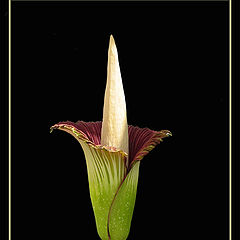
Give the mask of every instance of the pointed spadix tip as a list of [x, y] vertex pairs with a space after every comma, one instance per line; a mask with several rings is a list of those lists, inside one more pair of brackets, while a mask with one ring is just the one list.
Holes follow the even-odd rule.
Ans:
[[110, 44], [113, 43], [115, 43], [115, 41], [112, 34], [110, 36]]
[[117, 54], [117, 50], [114, 38], [113, 39], [113, 35], [110, 35], [109, 48], [110, 52], [115, 53], [113, 54]]

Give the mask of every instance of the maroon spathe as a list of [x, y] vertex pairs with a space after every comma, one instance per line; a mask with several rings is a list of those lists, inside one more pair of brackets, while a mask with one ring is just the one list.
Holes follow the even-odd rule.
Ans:
[[[130, 125], [128, 126], [129, 144], [129, 157], [128, 155], [129, 164], [128, 169], [130, 169], [134, 162], [140, 160], [150, 151], [166, 137], [171, 136], [171, 132], [167, 130], [155, 131], [151, 130], [148, 128], [143, 128], [135, 127]], [[102, 122], [100, 121], [94, 122], [90, 122], [78, 121], [74, 123], [70, 121], [60, 122], [51, 127], [51, 129], [59, 129], [71, 133], [70, 131], [74, 131], [79, 133], [84, 140], [89, 144], [97, 146], [101, 146], [101, 134]], [[109, 147], [113, 149], [117, 149], [113, 146]]]

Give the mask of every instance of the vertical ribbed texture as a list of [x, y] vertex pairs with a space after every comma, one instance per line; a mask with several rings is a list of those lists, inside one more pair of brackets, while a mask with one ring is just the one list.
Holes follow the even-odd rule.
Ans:
[[88, 122], [78, 121], [76, 124], [68, 121], [56, 124], [50, 129], [59, 129], [67, 132], [74, 136], [79, 142], [84, 150], [87, 166], [90, 193], [98, 234], [102, 240], [125, 240], [129, 234], [133, 211], [135, 203], [137, 188], [140, 160], [161, 141], [163, 137], [171, 136], [170, 132], [166, 130], [158, 131], [153, 131], [147, 128], [143, 128], [128, 126], [129, 140], [129, 156], [130, 164], [128, 168], [125, 163], [126, 155], [123, 151], [114, 147], [110, 148], [100, 145], [101, 132], [102, 122]]
[[97, 230], [99, 235], [102, 240], [109, 240], [108, 231], [108, 218], [109, 210], [113, 201], [115, 195], [119, 186], [123, 180], [126, 173], [125, 165], [122, 154], [118, 152], [113, 153], [108, 151], [104, 149], [97, 149], [90, 146], [87, 143], [80, 141], [80, 143], [84, 151], [85, 156], [87, 165], [88, 175], [90, 194], [91, 199], [94, 213], [95, 217]]

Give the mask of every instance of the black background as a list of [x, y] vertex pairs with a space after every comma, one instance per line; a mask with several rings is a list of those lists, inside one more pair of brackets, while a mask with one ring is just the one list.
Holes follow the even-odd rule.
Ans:
[[59, 238], [76, 239], [98, 239], [89, 194], [86, 167], [83, 153], [79, 144], [72, 136], [60, 131], [49, 133], [50, 126], [60, 121], [68, 120], [75, 121], [79, 120], [92, 121], [101, 120], [106, 79], [107, 53], [110, 33], [114, 36], [117, 46], [128, 111], [128, 123], [157, 130], [168, 129], [173, 133], [173, 137], [167, 139], [144, 158], [141, 164], [137, 197], [129, 239], [168, 239], [226, 239], [228, 235], [228, 46], [228, 6], [227, 2], [215, 3], [165, 3], [161, 2], [137, 3], [75, 3], [21, 3], [13, 2], [12, 7], [12, 239], [55, 239]]

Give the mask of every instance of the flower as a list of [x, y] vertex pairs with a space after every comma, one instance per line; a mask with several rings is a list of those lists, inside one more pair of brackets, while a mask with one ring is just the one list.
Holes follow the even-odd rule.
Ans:
[[103, 122], [90, 122], [78, 121], [75, 123], [70, 121], [60, 122], [52, 126], [50, 130], [57, 129], [62, 130], [70, 134], [78, 140], [84, 152], [86, 160], [90, 193], [98, 234], [102, 240], [126, 240], [129, 233], [135, 203], [137, 188], [140, 162], [146, 154], [150, 151], [166, 137], [171, 136], [171, 132], [167, 130], [157, 131], [150, 130], [149, 128], [141, 128], [132, 126], [127, 124], [126, 110], [126, 106], [120, 71], [117, 55], [117, 51], [113, 37], [111, 35], [108, 56], [108, 71], [107, 84], [105, 93]]

